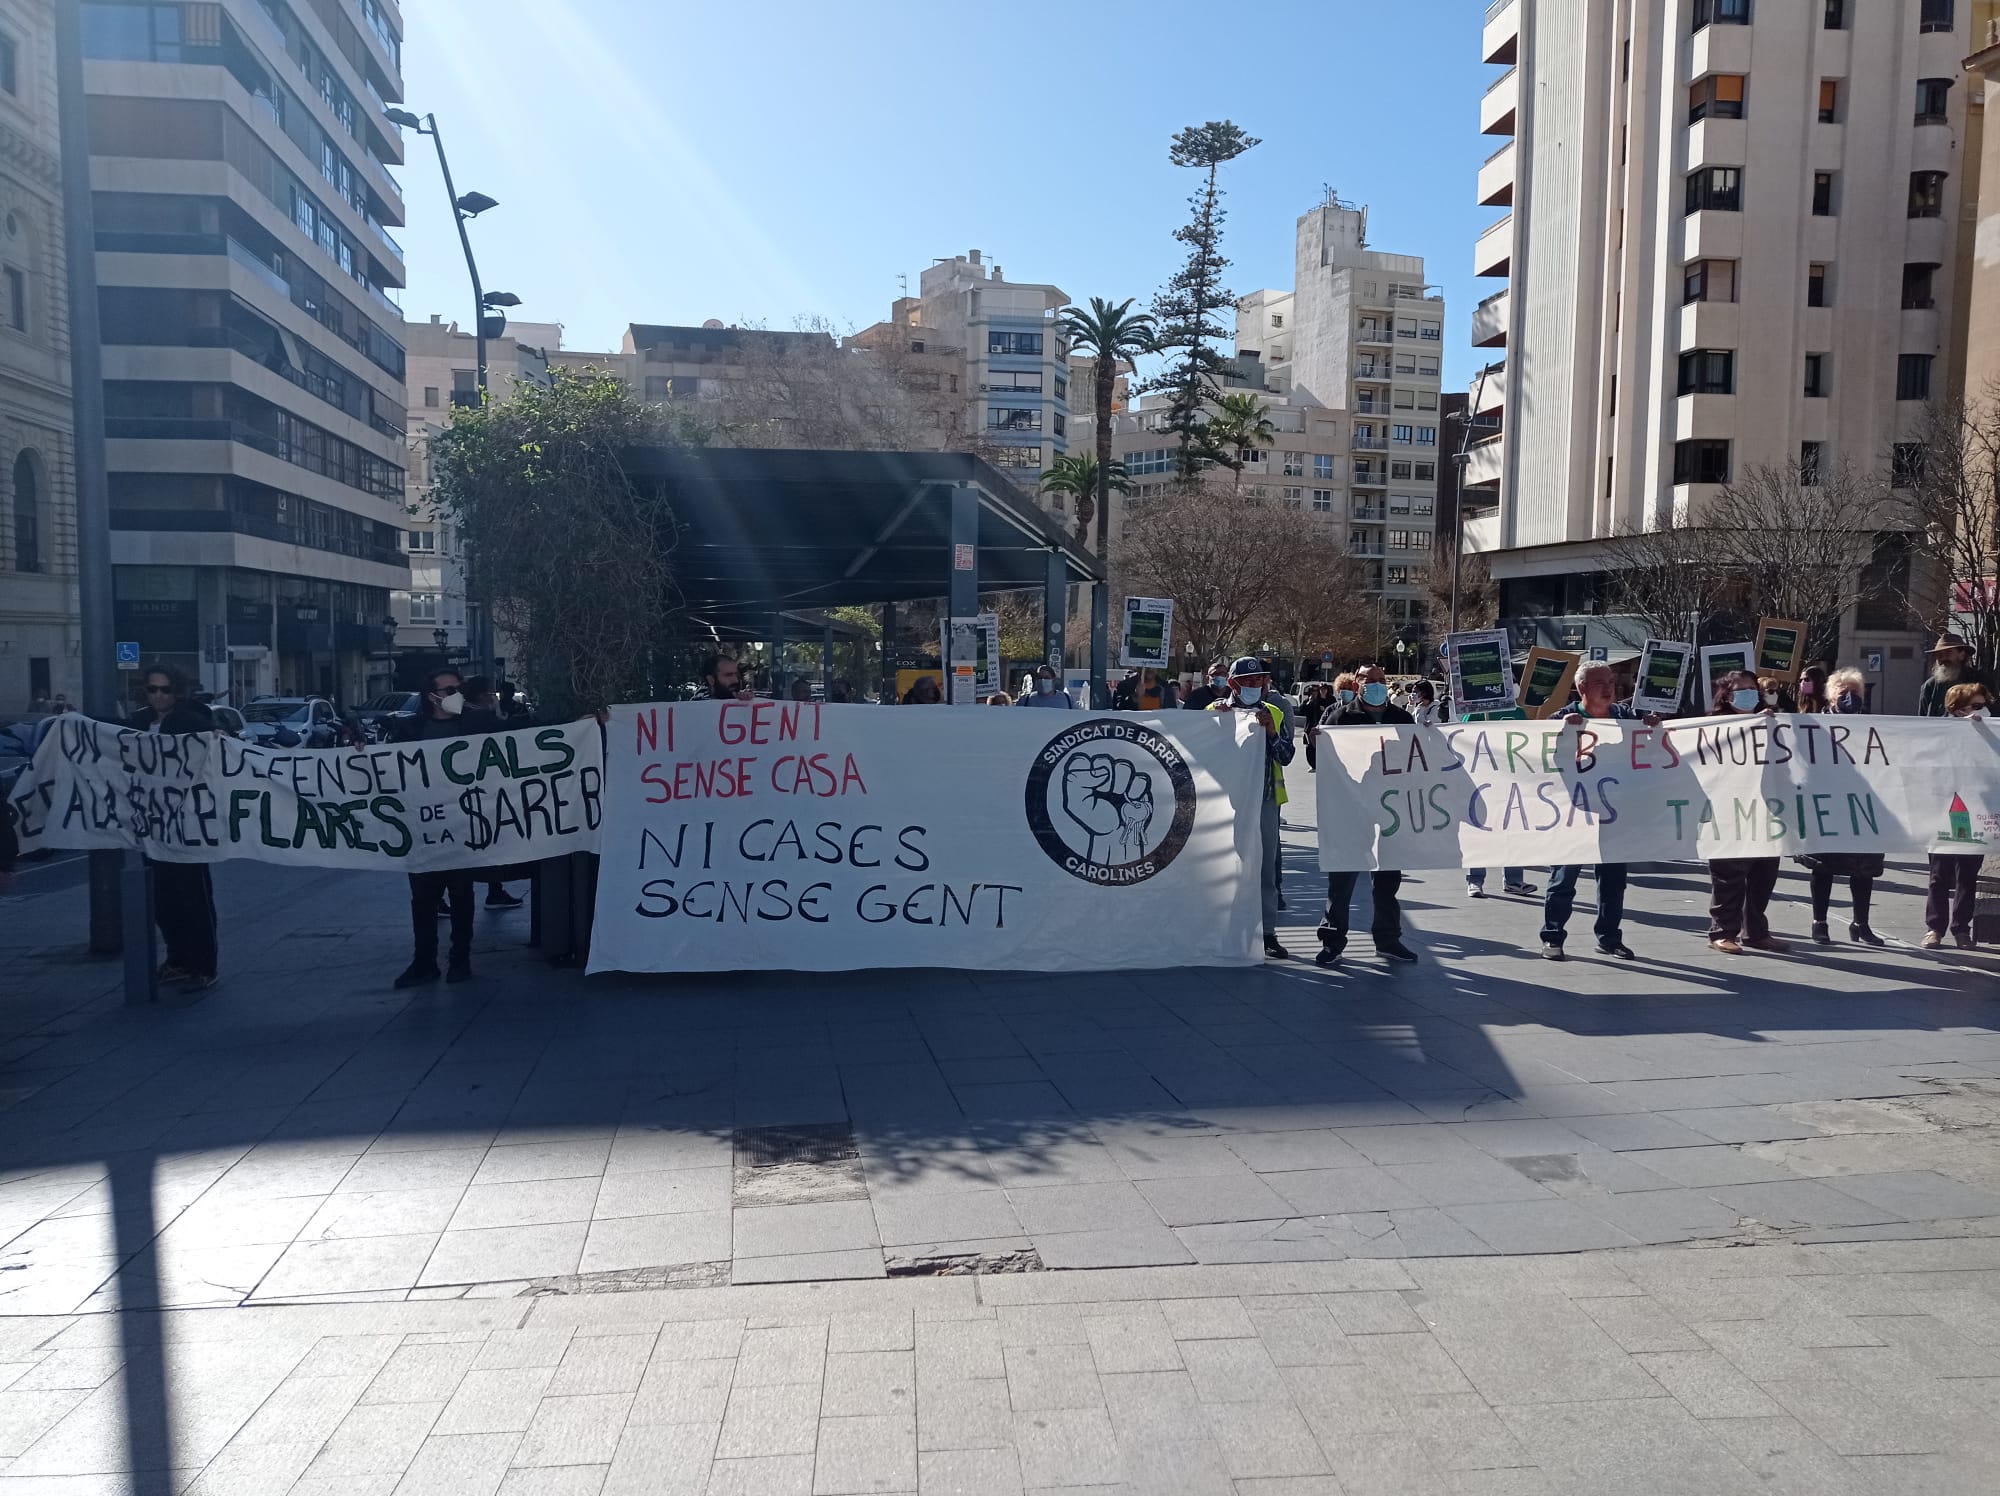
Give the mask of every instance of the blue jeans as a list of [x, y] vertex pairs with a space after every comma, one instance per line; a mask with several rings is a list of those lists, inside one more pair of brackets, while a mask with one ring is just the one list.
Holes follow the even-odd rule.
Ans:
[[[1484, 888], [1487, 870], [1483, 868], [1472, 868], [1465, 871], [1467, 886], [1474, 888]], [[1503, 886], [1516, 884], [1524, 881], [1525, 868], [1502, 868]]]
[[[1593, 932], [1601, 943], [1620, 939], [1629, 868], [1623, 864], [1599, 864], [1594, 868], [1598, 891], [1598, 908]], [[1545, 911], [1542, 938], [1544, 943], [1560, 947], [1564, 943], [1566, 926], [1574, 905], [1576, 887], [1585, 865], [1571, 864], [1552, 868], [1545, 896]]]

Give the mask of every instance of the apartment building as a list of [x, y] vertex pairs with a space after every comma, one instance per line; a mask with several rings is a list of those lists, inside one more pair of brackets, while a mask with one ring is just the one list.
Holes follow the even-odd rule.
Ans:
[[[1756, 465], [1822, 470], [1843, 459], [1875, 472], [1905, 460], [1924, 399], [1948, 387], [1959, 277], [1969, 0], [1497, 0], [1486, 9], [1481, 56], [1500, 69], [1480, 104], [1481, 126], [1499, 145], [1478, 174], [1480, 203], [1506, 210], [1475, 243], [1475, 272], [1505, 283], [1473, 313], [1473, 343], [1497, 363], [1478, 391], [1475, 415], [1501, 424], [1469, 454], [1466, 502], [1492, 508], [1467, 524], [1467, 546], [1490, 554], [1504, 617], [1587, 615], [1601, 586], [1608, 536], [1694, 521], [1718, 489]], [[1914, 690], [1919, 652], [1899, 613], [1864, 609], [1843, 627], [1843, 656], [1883, 652], [1890, 699]]]
[[33, 0], [0, 2], [0, 220], [0, 712], [23, 712], [59, 693], [81, 701], [81, 665], [69, 356], [69, 323], [61, 198], [53, 7]]
[[[1353, 552], [1367, 560], [1394, 624], [1407, 628], [1423, 620], [1423, 575], [1435, 546], [1439, 451], [1450, 435], [1443, 429], [1440, 388], [1445, 302], [1436, 287], [1426, 283], [1424, 258], [1374, 250], [1368, 245], [1368, 210], [1331, 195], [1296, 220], [1294, 288], [1258, 290], [1239, 299], [1236, 320], [1237, 362], [1249, 384], [1261, 369], [1263, 389], [1283, 402], [1272, 414], [1310, 440], [1298, 451], [1321, 473], [1330, 458], [1339, 487], [1334, 492]], [[1281, 442], [1273, 488], [1286, 499], [1296, 485]], [[1314, 509], [1325, 490], [1306, 484]]]
[[190, 0], [165, 4], [91, 0], [81, 6], [102, 325], [117, 633], [236, 701], [270, 690], [358, 700], [387, 685], [391, 594], [408, 588], [404, 357], [392, 291], [404, 282], [402, 252], [388, 231], [405, 216], [393, 171], [404, 146], [381, 109], [401, 97], [400, 20], [392, 0]]
[[[396, 689], [418, 689], [424, 673], [445, 663], [504, 673], [512, 649], [504, 636], [495, 640], [493, 660], [475, 660], [479, 637], [477, 607], [467, 595], [468, 553], [455, 524], [431, 503], [431, 438], [449, 424], [453, 407], [477, 405], [477, 349], [474, 334], [434, 313], [427, 321], [402, 323], [399, 336], [405, 350], [408, 399], [409, 504], [403, 537], [410, 572], [406, 584], [391, 594]], [[519, 383], [546, 383], [551, 357], [560, 349], [561, 325], [509, 320], [507, 335], [487, 342], [489, 393], [493, 400], [505, 400]]]

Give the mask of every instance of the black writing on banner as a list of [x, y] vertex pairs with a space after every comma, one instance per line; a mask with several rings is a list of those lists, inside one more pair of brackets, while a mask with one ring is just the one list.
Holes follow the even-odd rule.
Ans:
[[941, 879], [933, 874], [932, 831], [927, 825], [879, 823], [800, 810], [799, 801], [863, 802], [888, 776], [864, 765], [866, 753], [830, 743], [821, 704], [754, 701], [650, 706], [635, 709], [631, 740], [640, 799], [647, 807], [729, 801], [711, 815], [653, 820], [639, 830], [635, 869], [639, 877], [631, 912], [646, 920], [686, 920], [716, 924], [897, 925], [1005, 930], [1009, 895], [1025, 891], [1021, 883]]
[[481, 853], [512, 861], [590, 845], [601, 820], [602, 771], [594, 723], [359, 749], [278, 751], [213, 733], [169, 737], [67, 716], [45, 742], [15, 799], [25, 843], [55, 846], [133, 846], [172, 860], [242, 857], [364, 867], [377, 859], [428, 866], [470, 865]]

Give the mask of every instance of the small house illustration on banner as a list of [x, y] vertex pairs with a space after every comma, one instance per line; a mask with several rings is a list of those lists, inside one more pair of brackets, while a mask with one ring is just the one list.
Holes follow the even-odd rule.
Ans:
[[1948, 807], [1949, 830], [1943, 839], [1956, 842], [1972, 842], [1984, 839], [1975, 837], [1972, 831], [1971, 818], [1968, 808], [1960, 795], [1955, 791]]

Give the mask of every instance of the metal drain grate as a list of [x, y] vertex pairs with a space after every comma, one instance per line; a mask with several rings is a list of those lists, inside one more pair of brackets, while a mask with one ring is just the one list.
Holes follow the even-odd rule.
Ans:
[[734, 1136], [733, 1203], [739, 1207], [865, 1200], [868, 1194], [850, 1124], [788, 1125], [738, 1129]]
[[859, 1159], [851, 1125], [844, 1123], [832, 1123], [739, 1128], [734, 1135], [734, 1162], [738, 1168], [764, 1168], [785, 1165], [817, 1165]]

